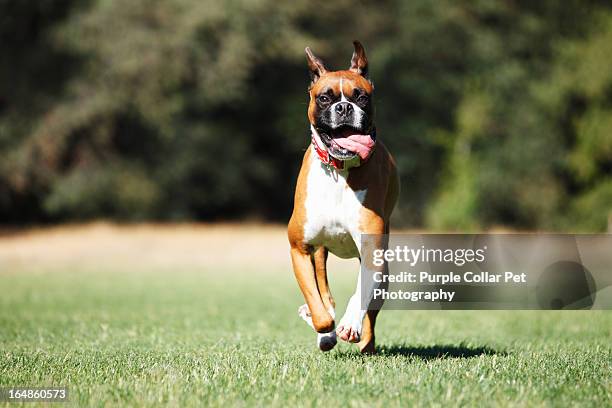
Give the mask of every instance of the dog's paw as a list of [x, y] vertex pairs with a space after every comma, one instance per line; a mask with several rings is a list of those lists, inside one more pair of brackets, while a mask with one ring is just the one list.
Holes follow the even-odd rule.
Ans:
[[310, 327], [314, 329], [314, 325], [312, 321], [312, 316], [309, 308], [307, 304], [302, 304], [298, 309], [298, 314]]
[[[335, 330], [327, 333], [317, 333], [317, 344], [318, 348], [322, 351], [329, 351], [333, 349], [337, 343], [337, 338]], [[298, 309], [298, 314], [308, 325], [314, 329], [314, 326], [312, 322], [312, 317], [311, 313], [307, 304], [303, 304]], [[329, 310], [329, 311], [333, 318], [335, 314], [333, 308]]]
[[344, 341], [352, 343], [357, 343], [361, 340], [362, 326], [362, 321], [358, 317], [345, 315], [341, 320], [337, 327], [336, 332], [337, 336]]
[[334, 331], [327, 333], [317, 333], [317, 345], [321, 351], [329, 351], [333, 349], [337, 343], [336, 331]]

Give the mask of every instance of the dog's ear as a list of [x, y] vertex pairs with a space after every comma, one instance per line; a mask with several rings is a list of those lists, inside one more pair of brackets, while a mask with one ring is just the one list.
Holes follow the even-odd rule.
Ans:
[[368, 63], [364, 48], [359, 41], [354, 41], [354, 52], [352, 57], [351, 62], [350, 70], [367, 78], [368, 70]]
[[306, 47], [305, 50], [307, 57], [308, 64], [310, 72], [311, 80], [311, 84], [314, 84], [321, 76], [327, 72], [327, 70], [324, 65], [321, 59], [320, 59], [314, 55], [309, 47]]

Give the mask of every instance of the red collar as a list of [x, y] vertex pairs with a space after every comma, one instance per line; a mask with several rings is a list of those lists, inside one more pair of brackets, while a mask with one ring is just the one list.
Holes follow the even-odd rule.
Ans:
[[326, 165], [332, 165], [335, 169], [340, 170], [344, 170], [344, 161], [336, 158], [330, 155], [329, 152], [324, 145], [320, 144], [318, 140], [314, 133], [312, 135], [312, 144], [321, 162]]
[[[311, 138], [312, 144], [320, 160], [323, 164], [332, 166], [337, 170], [343, 170], [348, 169], [352, 167], [359, 167], [362, 163], [361, 158], [357, 156], [348, 160], [341, 160], [334, 157], [330, 154], [326, 147], [321, 140], [316, 129], [311, 124]], [[373, 140], [375, 140], [375, 129], [373, 132]]]

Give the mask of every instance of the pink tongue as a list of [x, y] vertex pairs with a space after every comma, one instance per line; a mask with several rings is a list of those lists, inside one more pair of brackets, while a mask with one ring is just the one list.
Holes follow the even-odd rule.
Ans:
[[374, 142], [370, 136], [371, 135], [351, 135], [345, 138], [337, 138], [333, 139], [335, 143], [344, 148], [348, 150], [358, 154], [363, 160], [367, 159], [371, 153], [374, 146]]

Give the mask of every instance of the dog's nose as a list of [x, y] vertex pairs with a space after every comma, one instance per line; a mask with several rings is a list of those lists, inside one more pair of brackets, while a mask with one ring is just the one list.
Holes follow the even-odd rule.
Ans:
[[350, 103], [346, 102], [340, 102], [336, 104], [335, 108], [334, 108], [337, 114], [340, 115], [345, 116], [351, 113], [352, 113], [353, 109], [352, 105]]

